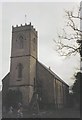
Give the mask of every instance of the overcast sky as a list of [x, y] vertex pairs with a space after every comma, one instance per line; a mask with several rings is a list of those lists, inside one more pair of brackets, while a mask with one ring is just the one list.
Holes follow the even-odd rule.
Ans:
[[[79, 59], [79, 55], [73, 56], [69, 58], [65, 59], [64, 57], [60, 57], [56, 51], [55, 50], [55, 46], [53, 40], [53, 39], [57, 39], [57, 32], [61, 32], [59, 31], [65, 26], [66, 22], [65, 14], [64, 10], [70, 10], [78, 6], [79, 6], [79, 2], [59, 2], [47, 3], [49, 2], [43, 3], [37, 3], [30, 2], [32, 3], [27, 2], [11, 3], [7, 2], [2, 4], [2, 43], [1, 45], [2, 49], [2, 53], [0, 50], [0, 54], [2, 57], [2, 64], [0, 59], [0, 65], [2, 69], [2, 75], [0, 76], [1, 80], [10, 70], [10, 65], [11, 47], [11, 42], [12, 30], [12, 26], [23, 24], [25, 23], [25, 13], [27, 16], [27, 21], [26, 19], [27, 25], [30, 21], [31, 22], [38, 32], [38, 60], [42, 63], [48, 67], [50, 66], [51, 70], [53, 70], [58, 76], [64, 80], [67, 84], [72, 85], [74, 81], [72, 78], [73, 78], [73, 74], [76, 72], [77, 68], [79, 68], [80, 64]], [[0, 83], [1, 85], [1, 81]]]

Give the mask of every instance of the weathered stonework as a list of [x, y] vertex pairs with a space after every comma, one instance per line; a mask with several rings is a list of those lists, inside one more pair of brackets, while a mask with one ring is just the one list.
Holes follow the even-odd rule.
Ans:
[[[37, 51], [37, 33], [31, 25], [30, 23], [29, 25], [13, 27], [12, 34], [12, 44], [11, 59], [10, 76], [9, 87], [12, 88], [13, 88], [13, 87], [17, 89], [18, 86], [19, 88], [22, 93], [23, 97], [22, 101], [24, 105], [28, 105], [31, 100], [33, 94], [34, 80], [35, 78], [36, 80], [36, 67]], [[21, 63], [23, 67], [22, 70], [22, 77], [20, 78], [18, 78], [18, 64]], [[24, 43], [20, 43], [20, 36], [22, 36], [23, 41], [22, 42]], [[19, 44], [23, 44], [22, 46]], [[21, 47], [23, 48], [20, 48]]]
[[[25, 24], [23, 27], [22, 25], [20, 26], [12, 27], [12, 41], [11, 58], [10, 73], [3, 79], [3, 98], [7, 98], [5, 96], [9, 90], [15, 91], [13, 92], [20, 91], [21, 95], [19, 100], [17, 101], [19, 102], [21, 101], [24, 107], [25, 106], [29, 106], [30, 103], [34, 102], [35, 99], [32, 98], [35, 96], [34, 94], [36, 94], [36, 101], [37, 100], [39, 105], [41, 104], [42, 106], [51, 105], [58, 108], [64, 107], [67, 103], [67, 98], [69, 90], [69, 86], [62, 80], [52, 71], [39, 62], [38, 63], [37, 52], [37, 32], [30, 23], [29, 25]], [[6, 89], [6, 85], [8, 86]], [[3, 105], [4, 107], [4, 104]]]

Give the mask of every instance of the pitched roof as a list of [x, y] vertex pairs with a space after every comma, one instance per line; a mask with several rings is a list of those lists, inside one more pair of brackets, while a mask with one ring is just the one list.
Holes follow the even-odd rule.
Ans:
[[56, 74], [50, 69], [48, 68], [40, 62], [38, 60], [37, 62], [42, 66], [51, 74], [58, 80], [60, 81], [69, 87], [70, 86], [66, 83]]
[[[60, 81], [69, 87], [70, 86], [66, 83], [56, 74], [50, 69], [48, 68], [40, 62], [38, 60], [37, 62], [43, 67], [51, 74], [58, 80]], [[10, 71], [2, 80], [2, 81], [6, 80], [4, 79], [10, 75]]]
[[10, 71], [9, 74], [8, 72], [2, 80], [2, 82], [8, 77], [10, 77]]

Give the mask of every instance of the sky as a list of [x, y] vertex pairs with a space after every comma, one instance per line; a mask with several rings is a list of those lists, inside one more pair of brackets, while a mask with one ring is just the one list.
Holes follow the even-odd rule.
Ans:
[[[0, 20], [2, 20], [2, 27], [0, 24], [0, 29], [2, 29], [2, 33], [0, 33], [2, 36], [1, 35], [0, 48], [1, 46], [0, 56], [2, 56], [2, 58], [0, 61], [1, 70], [0, 72], [3, 74], [0, 74], [0, 80], [7, 74], [10, 70], [10, 63], [11, 51], [12, 33], [12, 25], [14, 26], [16, 25], [25, 24], [25, 14], [27, 15], [26, 19], [26, 23], [29, 24], [30, 21], [32, 24], [38, 32], [38, 60], [42, 63], [48, 67], [50, 67], [52, 71], [53, 71], [69, 85], [72, 85], [74, 81], [73, 77], [74, 73], [78, 70], [80, 66], [79, 55], [69, 57], [69, 58], [62, 57], [58, 55], [58, 54], [55, 50], [55, 44], [53, 40], [55, 39], [59, 39], [57, 37], [57, 33], [61, 31], [61, 30], [65, 25], [66, 24], [65, 11], [63, 10], [71, 10], [78, 6], [79, 6], [79, 2], [39, 2], [2, 2], [4, 3], [0, 4], [0, 9], [2, 13], [2, 19], [0, 16]], [[0, 81], [0, 85], [1, 85], [1, 81]]]

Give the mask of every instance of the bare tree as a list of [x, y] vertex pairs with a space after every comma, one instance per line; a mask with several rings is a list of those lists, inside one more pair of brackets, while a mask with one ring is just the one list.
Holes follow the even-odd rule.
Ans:
[[67, 27], [63, 28], [62, 34], [59, 34], [58, 32], [58, 39], [53, 41], [55, 42], [57, 48], [56, 49], [58, 53], [62, 56], [66, 56], [75, 55], [78, 53], [80, 53], [81, 56], [82, 54], [82, 39], [81, 41], [82, 37], [82, 30], [80, 28], [80, 24], [82, 21], [82, 16], [80, 15], [81, 13], [82, 8], [81, 5], [78, 9], [78, 11], [72, 11], [74, 10], [70, 11], [65, 11], [67, 19], [66, 26]]

